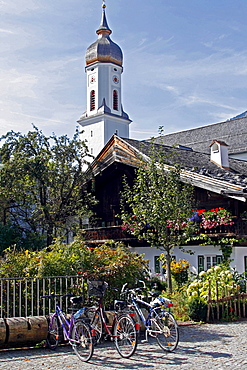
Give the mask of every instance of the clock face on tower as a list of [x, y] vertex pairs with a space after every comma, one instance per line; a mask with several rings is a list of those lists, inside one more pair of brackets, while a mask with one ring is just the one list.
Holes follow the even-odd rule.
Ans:
[[119, 83], [119, 78], [115, 75], [114, 74], [113, 78], [112, 78], [114, 83], [117, 84]]
[[96, 82], [96, 80], [95, 75], [93, 75], [89, 76], [90, 85], [91, 84], [92, 84]]

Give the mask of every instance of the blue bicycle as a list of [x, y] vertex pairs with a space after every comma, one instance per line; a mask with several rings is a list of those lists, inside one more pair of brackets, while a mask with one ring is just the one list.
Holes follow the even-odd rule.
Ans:
[[160, 297], [159, 293], [148, 292], [152, 298], [150, 303], [147, 302], [138, 297], [138, 292], [142, 292], [146, 287], [144, 281], [139, 281], [144, 285], [141, 287], [130, 289], [126, 288], [127, 284], [124, 284], [120, 295], [126, 297], [126, 301], [122, 301], [123, 306], [127, 305], [127, 309], [131, 312], [140, 329], [142, 323], [145, 330], [145, 338], [144, 342], [148, 342], [148, 336], [155, 338], [162, 349], [170, 352], [176, 349], [179, 339], [179, 334], [177, 322], [170, 312], [170, 308], [172, 305], [171, 301], [163, 297]]
[[[69, 342], [73, 349], [76, 354], [80, 360], [85, 362], [90, 360], [93, 354], [94, 348], [93, 344], [92, 331], [90, 325], [86, 321], [82, 319], [78, 313], [72, 314], [69, 320], [65, 314], [62, 310], [59, 305], [58, 300], [56, 300], [55, 312], [49, 316], [48, 321], [48, 334], [46, 342], [48, 347], [53, 350], [55, 350], [63, 339]], [[41, 296], [41, 298], [46, 299], [53, 299], [69, 297], [72, 304], [80, 303], [81, 297], [73, 297], [70, 295], [54, 294]]]

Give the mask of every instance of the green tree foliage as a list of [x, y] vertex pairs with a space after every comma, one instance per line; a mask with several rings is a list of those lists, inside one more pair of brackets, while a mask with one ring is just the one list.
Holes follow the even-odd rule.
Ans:
[[18, 249], [24, 248], [25, 249], [40, 249], [44, 247], [45, 247], [45, 241], [43, 237], [40, 233], [35, 233], [28, 230], [26, 230], [24, 238], [23, 235], [20, 229], [16, 227], [16, 226], [9, 223], [5, 224], [0, 224], [0, 254], [7, 248], [13, 246]]
[[[123, 227], [128, 231], [140, 239], [144, 239], [151, 245], [159, 248], [165, 251], [168, 282], [168, 290], [172, 291], [171, 273], [170, 268], [171, 254], [175, 246], [180, 246], [184, 244], [188, 237], [193, 231], [193, 224], [188, 222], [192, 205], [193, 189], [190, 184], [183, 184], [180, 179], [180, 175], [181, 171], [180, 166], [176, 164], [175, 158], [167, 160], [160, 146], [154, 144], [149, 156], [149, 160], [143, 162], [137, 170], [133, 186], [130, 186], [126, 179], [124, 183], [124, 190], [122, 196], [121, 216], [123, 221]], [[166, 165], [173, 160], [173, 165]]]
[[1, 137], [4, 142], [0, 150], [0, 155], [2, 162], [0, 174], [0, 193], [5, 205], [4, 213], [6, 219], [0, 219], [3, 224], [7, 219], [21, 232], [24, 237], [29, 233], [46, 235], [47, 245], [51, 244], [53, 237], [64, 235], [70, 231], [74, 231], [81, 218], [90, 213], [91, 206], [95, 201], [86, 188], [86, 174], [82, 171], [88, 151], [85, 143], [80, 140], [78, 130], [71, 140], [65, 135], [58, 138], [54, 133], [51, 137], [47, 137], [35, 127], [26, 136], [12, 131]]

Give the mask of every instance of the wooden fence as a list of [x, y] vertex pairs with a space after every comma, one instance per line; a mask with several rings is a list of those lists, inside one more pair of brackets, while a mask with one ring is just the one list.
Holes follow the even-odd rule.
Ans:
[[218, 284], [216, 281], [215, 294], [215, 299], [212, 299], [212, 293], [210, 281], [209, 280], [208, 301], [207, 318], [207, 322], [218, 320], [227, 321], [231, 321], [236, 319], [247, 318], [247, 294], [240, 292], [239, 286], [233, 286], [233, 291], [236, 291], [238, 293], [230, 294], [225, 288], [224, 296], [219, 296]]

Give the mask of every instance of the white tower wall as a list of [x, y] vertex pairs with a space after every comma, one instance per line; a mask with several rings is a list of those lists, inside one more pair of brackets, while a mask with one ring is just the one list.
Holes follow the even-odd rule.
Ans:
[[[88, 117], [94, 115], [97, 110], [102, 104], [104, 98], [106, 104], [110, 109], [112, 113], [121, 116], [122, 113], [121, 80], [122, 67], [117, 66], [110, 63], [97, 63], [93, 66], [86, 67], [87, 79], [87, 113]], [[113, 110], [113, 92], [115, 89], [118, 93], [118, 110]], [[92, 90], [96, 91], [95, 92], [95, 110], [91, 110], [90, 103]]]
[[[99, 38], [92, 44], [88, 48], [86, 52], [86, 66], [85, 70], [87, 74], [87, 101], [86, 110], [77, 122], [82, 126], [81, 139], [86, 141], [90, 154], [96, 157], [111, 137], [115, 134], [125, 138], [129, 138], [129, 125], [131, 121], [128, 116], [123, 110], [122, 106], [121, 75], [123, 71], [122, 63], [123, 59], [122, 52], [119, 46], [113, 42], [110, 38], [111, 31], [107, 23], [105, 12], [105, 4], [103, 4], [102, 20], [99, 28], [96, 32]], [[93, 160], [91, 157], [89, 160]]]

